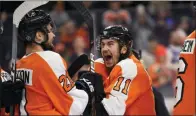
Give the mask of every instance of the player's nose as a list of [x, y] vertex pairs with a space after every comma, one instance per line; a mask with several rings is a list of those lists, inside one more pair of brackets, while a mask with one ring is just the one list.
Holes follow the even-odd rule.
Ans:
[[109, 46], [105, 45], [102, 47], [102, 51], [108, 51], [108, 47]]

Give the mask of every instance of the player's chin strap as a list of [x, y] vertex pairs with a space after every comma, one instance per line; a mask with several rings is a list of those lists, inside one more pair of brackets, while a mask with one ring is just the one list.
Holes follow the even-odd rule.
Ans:
[[[41, 29], [44, 34], [45, 35], [44, 40], [43, 42], [39, 43], [34, 40], [33, 41], [34, 43], [39, 45], [45, 50], [49, 50], [53, 51], [55, 49], [51, 46], [47, 46], [47, 43], [49, 39], [48, 33], [50, 33], [46, 26], [43, 26], [45, 27], [41, 27], [43, 28]], [[56, 27], [53, 26], [54, 30], [56, 30]], [[55, 33], [55, 31], [52, 32]], [[51, 24], [50, 22], [49, 24]]]
[[47, 27], [43, 27], [43, 30], [42, 28], [44, 35], [45, 35], [44, 40], [43, 42], [39, 43], [34, 40], [33, 39], [33, 43], [34, 43], [41, 46], [44, 50], [53, 50], [53, 47], [50, 47], [46, 45], [49, 39], [48, 34], [49, 33], [47, 29], [45, 28]]
[[45, 51], [46, 49], [46, 44], [48, 40], [48, 35], [45, 31], [44, 33], [45, 33], [44, 41], [40, 43], [36, 42], [38, 41], [33, 40], [33, 44], [34, 43], [41, 46]]

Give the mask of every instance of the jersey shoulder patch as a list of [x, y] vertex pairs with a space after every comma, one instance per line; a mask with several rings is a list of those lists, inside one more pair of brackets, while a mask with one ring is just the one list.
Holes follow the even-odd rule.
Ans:
[[59, 62], [60, 60], [61, 62], [61, 56], [57, 53], [50, 51], [44, 51], [42, 52], [37, 52], [38, 55], [48, 63], [54, 63], [54, 65], [58, 64]]
[[134, 79], [136, 77], [137, 73], [137, 66], [135, 62], [134, 64], [134, 61], [132, 59], [128, 58], [127, 59], [120, 61], [117, 65], [121, 67], [122, 72], [122, 76], [126, 78], [129, 78]]
[[46, 62], [56, 75], [58, 77], [60, 77], [62, 75], [66, 75], [66, 69], [67, 71], [66, 67], [63, 62], [62, 57], [57, 53], [50, 51], [46, 51], [42, 52], [39, 52], [37, 53], [42, 59], [46, 61]]

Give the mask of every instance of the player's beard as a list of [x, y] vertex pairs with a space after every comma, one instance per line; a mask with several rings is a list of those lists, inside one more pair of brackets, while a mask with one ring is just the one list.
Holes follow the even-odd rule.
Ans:
[[50, 43], [48, 42], [42, 45], [42, 46], [45, 51], [47, 50], [52, 51], [54, 51], [54, 46], [52, 42]]

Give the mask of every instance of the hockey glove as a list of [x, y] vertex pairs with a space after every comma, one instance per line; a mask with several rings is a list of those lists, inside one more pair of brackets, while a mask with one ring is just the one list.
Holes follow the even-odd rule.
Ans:
[[[107, 113], [104, 108], [101, 102], [103, 98], [105, 98], [106, 95], [105, 94], [104, 90], [102, 77], [101, 75], [97, 73], [93, 73], [88, 71], [82, 71], [78, 73], [79, 78], [82, 79], [84, 78], [89, 80], [92, 84], [94, 88], [94, 94], [91, 95], [93, 95], [91, 99], [93, 101], [88, 101], [93, 104], [89, 104], [90, 109], [91, 107], [96, 111], [92, 111], [91, 114], [92, 116], [93, 112], [97, 114], [95, 115], [108, 116], [104, 114], [108, 114]], [[89, 109], [87, 107], [85, 111]], [[86, 116], [88, 115], [84, 113], [85, 116]]]

